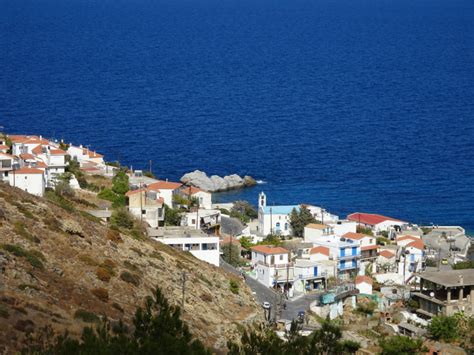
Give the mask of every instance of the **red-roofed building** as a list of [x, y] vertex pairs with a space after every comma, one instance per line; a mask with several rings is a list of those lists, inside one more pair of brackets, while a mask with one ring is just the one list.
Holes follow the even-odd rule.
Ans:
[[405, 246], [410, 243], [414, 241], [421, 239], [410, 235], [403, 235], [405, 236], [397, 237], [396, 242], [398, 246]]
[[180, 189], [182, 185], [181, 183], [165, 181], [159, 181], [148, 185], [148, 188], [151, 189], [155, 190], [160, 193], [159, 194], [160, 196], [164, 198], [165, 204], [169, 206], [169, 207], [173, 207], [173, 199], [175, 195], [179, 194]]
[[10, 185], [21, 189], [31, 194], [43, 197], [46, 185], [45, 173], [42, 169], [24, 167], [13, 171], [9, 175], [9, 181]]
[[290, 251], [284, 248], [270, 245], [258, 245], [251, 248], [251, 259], [258, 281], [268, 287], [285, 287], [287, 281], [291, 284], [293, 284], [294, 278], [294, 269], [290, 257]]
[[7, 153], [8, 149], [9, 151], [9, 146], [2, 144], [0, 144], [0, 152], [3, 153]]
[[361, 250], [361, 262], [364, 263], [376, 261], [378, 248], [376, 242], [376, 237], [360, 233], [348, 232], [341, 237], [352, 240], [359, 243]]
[[199, 208], [210, 209], [212, 209], [212, 194], [208, 192], [193, 186], [184, 186], [180, 189], [180, 193], [184, 198], [188, 198], [190, 197], [195, 198], [198, 200], [199, 204]]
[[389, 250], [385, 249], [380, 251], [377, 260], [377, 272], [380, 273], [385, 273], [396, 272], [397, 270], [397, 263], [396, 250]]
[[347, 219], [351, 221], [357, 222], [360, 226], [372, 229], [373, 230], [378, 233], [382, 231], [389, 231], [393, 228], [396, 230], [400, 230], [402, 226], [407, 225], [408, 223], [397, 219], [377, 214], [362, 213], [359, 212], [348, 215]]
[[311, 248], [309, 252], [309, 259], [312, 261], [316, 261], [329, 260], [330, 253], [330, 249], [326, 247], [322, 246], [317, 246], [312, 248]]
[[358, 290], [359, 290], [360, 294], [371, 295], [372, 295], [372, 291], [373, 281], [370, 277], [363, 275], [357, 275], [355, 279], [355, 285]]

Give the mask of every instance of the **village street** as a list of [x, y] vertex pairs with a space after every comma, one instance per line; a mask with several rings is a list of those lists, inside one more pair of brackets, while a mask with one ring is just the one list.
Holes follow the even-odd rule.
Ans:
[[[307, 312], [311, 303], [319, 297], [320, 293], [313, 292], [305, 295], [298, 295], [291, 299], [286, 300], [286, 310], [282, 305], [281, 308], [281, 314], [278, 315], [277, 319], [283, 319], [292, 320], [297, 318], [300, 311], [304, 311]], [[281, 297], [282, 296], [272, 289], [267, 287], [250, 277], [246, 276], [245, 281], [252, 291], [253, 292], [257, 302], [263, 307], [263, 302], [270, 302], [272, 309], [272, 319], [273, 317], [274, 308], [279, 308], [277, 305]], [[220, 267], [233, 274], [240, 275], [238, 270], [221, 259], [220, 262]], [[284, 296], [282, 300], [285, 300]]]

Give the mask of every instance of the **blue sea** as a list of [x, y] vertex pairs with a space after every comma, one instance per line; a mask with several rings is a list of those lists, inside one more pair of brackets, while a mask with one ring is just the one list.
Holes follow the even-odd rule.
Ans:
[[0, 0], [0, 124], [8, 133], [33, 133], [83, 144], [136, 169], [146, 169], [152, 159], [153, 172], [162, 178], [177, 179], [196, 168], [212, 174], [249, 174], [265, 183], [254, 188], [215, 196], [218, 201], [246, 199], [256, 203], [258, 191], [265, 191], [271, 204], [313, 203], [343, 216], [354, 211], [381, 213], [416, 223], [459, 224], [474, 232], [474, 0], [17, 0]]

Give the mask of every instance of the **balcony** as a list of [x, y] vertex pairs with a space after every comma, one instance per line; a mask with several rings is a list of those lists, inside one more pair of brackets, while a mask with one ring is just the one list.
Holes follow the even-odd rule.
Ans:
[[358, 254], [341, 255], [343, 256], [339, 255], [338, 258], [340, 260], [345, 260], [352, 259], [356, 259], [360, 257], [360, 253], [356, 253]]
[[327, 277], [327, 273], [325, 272], [321, 272], [323, 273], [318, 273], [317, 275], [309, 274], [301, 274], [297, 275], [297, 279], [302, 280], [306, 280], [320, 278], [325, 278]]

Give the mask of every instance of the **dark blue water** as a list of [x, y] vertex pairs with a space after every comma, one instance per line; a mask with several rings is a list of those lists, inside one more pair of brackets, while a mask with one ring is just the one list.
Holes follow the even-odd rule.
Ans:
[[356, 211], [378, 212], [419, 223], [460, 224], [474, 231], [474, 0], [55, 0], [0, 0], [0, 123], [8, 133], [36, 133], [86, 144], [135, 168], [146, 168], [151, 158], [157, 176], [176, 179], [189, 170], [199, 169], [218, 174], [236, 173], [249, 174], [268, 183], [256, 188], [217, 197], [221, 199], [244, 198], [255, 201], [261, 188], [267, 192], [270, 203], [315, 203], [341, 215]]

